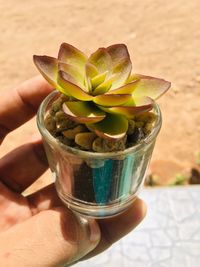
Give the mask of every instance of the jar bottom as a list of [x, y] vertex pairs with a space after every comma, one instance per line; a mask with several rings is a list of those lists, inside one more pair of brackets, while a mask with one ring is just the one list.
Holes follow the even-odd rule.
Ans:
[[82, 216], [88, 217], [96, 219], [102, 219], [106, 218], [113, 217], [123, 212], [131, 206], [131, 205], [135, 200], [137, 196], [136, 194], [129, 196], [126, 200], [124, 199], [114, 203], [115, 204], [100, 205], [94, 204], [89, 202], [81, 201], [80, 200], [65, 194], [63, 191], [58, 179], [56, 178], [55, 184], [57, 192], [57, 193], [59, 197], [66, 207], [79, 214]]

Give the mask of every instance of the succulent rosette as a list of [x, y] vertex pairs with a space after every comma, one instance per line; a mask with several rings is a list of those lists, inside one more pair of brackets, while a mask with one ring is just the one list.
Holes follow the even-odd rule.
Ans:
[[151, 110], [154, 105], [154, 100], [158, 99], [163, 94], [170, 88], [170, 82], [158, 78], [137, 74], [131, 74], [132, 69], [132, 65], [126, 45], [122, 44], [118, 44], [112, 45], [106, 48], [100, 48], [88, 57], [82, 52], [70, 44], [63, 43], [60, 48], [57, 58], [46, 56], [34, 56], [34, 62], [40, 72], [44, 77], [52, 86], [63, 94], [68, 96], [68, 100], [63, 104], [63, 110], [68, 117], [75, 121], [86, 125], [90, 130], [95, 132], [99, 137], [114, 139], [122, 138], [126, 133], [128, 129], [128, 121], [134, 118], [137, 114]]

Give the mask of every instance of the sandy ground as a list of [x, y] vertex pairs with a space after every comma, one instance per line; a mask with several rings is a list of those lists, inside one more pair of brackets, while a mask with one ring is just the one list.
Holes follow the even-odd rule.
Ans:
[[[163, 126], [156, 145], [151, 167], [154, 173], [158, 172], [163, 177], [173, 176], [180, 172], [187, 171], [194, 167], [200, 147], [200, 43], [200, 0], [187, 1], [183, 0], [166, 1], [158, 0], [146, 0], [142, 1], [130, 0], [110, 0], [104, 1], [84, 0], [61, 0], [57, 1], [51, 0], [23, 0], [0, 0], [0, 30], [1, 34], [0, 43], [0, 61], [1, 65], [0, 78], [0, 90], [6, 90], [37, 74], [37, 71], [32, 61], [32, 54], [42, 54], [55, 55], [61, 42], [71, 43], [87, 53], [94, 51], [99, 47], [117, 43], [124, 43], [128, 46], [133, 63], [134, 72], [141, 73], [164, 78], [171, 81], [173, 85], [171, 90], [159, 101], [163, 114]], [[32, 137], [36, 130], [35, 119], [28, 123], [8, 136], [1, 148], [0, 155], [1, 156]], [[45, 177], [49, 177], [48, 173]]]

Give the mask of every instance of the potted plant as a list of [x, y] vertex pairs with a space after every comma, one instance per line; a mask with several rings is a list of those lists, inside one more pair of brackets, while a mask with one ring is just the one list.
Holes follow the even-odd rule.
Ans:
[[56, 90], [49, 95], [42, 103], [39, 109], [37, 120], [39, 129], [43, 137], [46, 152], [51, 170], [55, 178], [58, 195], [69, 208], [84, 215], [100, 218], [114, 215], [126, 209], [134, 200], [144, 180], [146, 170], [151, 157], [156, 138], [161, 126], [161, 115], [159, 107], [154, 101], [170, 88], [170, 82], [156, 78], [139, 74], [131, 74], [132, 66], [127, 47], [123, 44], [112, 45], [106, 48], [100, 48], [89, 57], [71, 45], [64, 43], [60, 46], [58, 58], [46, 56], [34, 56], [34, 62], [40, 72], [44, 77]]

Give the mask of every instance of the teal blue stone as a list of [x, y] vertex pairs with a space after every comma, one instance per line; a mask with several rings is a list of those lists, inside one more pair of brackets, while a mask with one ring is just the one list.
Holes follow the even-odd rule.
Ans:
[[113, 165], [113, 160], [111, 159], [107, 160], [105, 160], [104, 165], [101, 167], [97, 168], [93, 168], [93, 172], [92, 170], [93, 176], [93, 180], [94, 192], [96, 203], [103, 205], [107, 203], [108, 203], [111, 190], [112, 183]]
[[133, 176], [134, 168], [135, 157], [132, 155], [128, 155], [124, 160], [123, 167], [121, 173], [119, 189], [119, 195], [122, 199], [124, 195], [126, 198], [129, 193], [130, 193], [133, 180]]

